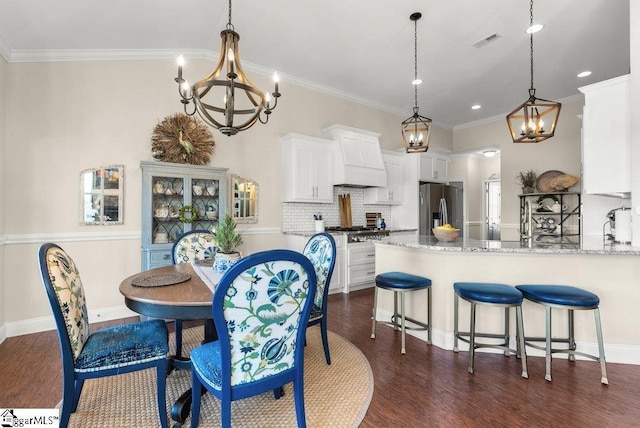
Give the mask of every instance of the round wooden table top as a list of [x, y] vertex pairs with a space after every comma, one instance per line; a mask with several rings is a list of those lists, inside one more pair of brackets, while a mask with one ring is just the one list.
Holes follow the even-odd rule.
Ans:
[[[187, 320], [192, 319], [206, 319], [212, 317], [212, 291], [202, 280], [189, 263], [158, 267], [130, 276], [121, 282], [119, 289], [125, 300], [127, 307], [140, 314], [155, 317]], [[132, 281], [153, 275], [174, 274], [177, 273], [186, 273], [192, 276], [189, 280], [176, 284], [161, 286], [142, 287], [133, 285]]]

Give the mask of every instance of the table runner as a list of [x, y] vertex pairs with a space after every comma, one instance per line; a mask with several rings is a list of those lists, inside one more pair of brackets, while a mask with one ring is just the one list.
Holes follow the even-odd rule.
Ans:
[[191, 263], [193, 268], [193, 269], [203, 282], [209, 287], [213, 293], [222, 275], [216, 271], [210, 266], [195, 263]]

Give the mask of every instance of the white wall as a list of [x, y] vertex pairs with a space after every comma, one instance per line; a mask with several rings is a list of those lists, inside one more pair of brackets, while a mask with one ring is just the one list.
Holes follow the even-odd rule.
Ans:
[[633, 235], [632, 240], [634, 246], [640, 246], [640, 166], [640, 133], [640, 122], [636, 119], [640, 118], [640, 11], [640, 4], [636, 1], [630, 1], [630, 66], [631, 70], [630, 83], [631, 96], [630, 109], [631, 126], [630, 130], [631, 142], [632, 187], [632, 205], [634, 208], [632, 220], [635, 226], [632, 231]]

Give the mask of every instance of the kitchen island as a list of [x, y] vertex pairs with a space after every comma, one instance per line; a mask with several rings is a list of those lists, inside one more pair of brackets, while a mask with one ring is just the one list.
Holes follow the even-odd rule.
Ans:
[[[614, 245], [603, 242], [602, 238], [584, 239], [581, 244], [554, 244], [531, 242], [515, 242], [485, 241], [460, 238], [453, 242], [439, 242], [436, 238], [427, 236], [393, 236], [375, 240], [376, 252], [376, 274], [391, 271], [401, 271], [427, 277], [432, 280], [433, 318], [433, 344], [445, 349], [453, 349], [453, 283], [461, 281], [498, 282], [515, 286], [519, 284], [561, 284], [577, 286], [593, 292], [599, 296], [607, 361], [625, 363], [640, 364], [640, 330], [637, 326], [640, 296], [640, 248], [626, 245]], [[575, 331], [579, 349], [597, 355], [597, 345], [592, 311], [575, 311]], [[523, 305], [526, 336], [544, 336], [545, 316], [543, 306], [526, 301]], [[477, 319], [477, 331], [500, 332], [503, 310], [498, 308], [483, 308]], [[420, 291], [407, 295], [407, 315], [420, 321], [426, 322], [427, 293]], [[378, 301], [379, 319], [389, 319], [393, 306], [392, 293], [381, 290]], [[553, 337], [566, 336], [566, 314], [554, 309]], [[468, 305], [462, 302], [460, 314], [461, 326], [468, 326]], [[512, 341], [515, 337], [515, 317], [511, 321]], [[543, 355], [540, 351], [528, 349], [529, 355]], [[416, 336], [426, 340], [426, 333], [415, 331]]]

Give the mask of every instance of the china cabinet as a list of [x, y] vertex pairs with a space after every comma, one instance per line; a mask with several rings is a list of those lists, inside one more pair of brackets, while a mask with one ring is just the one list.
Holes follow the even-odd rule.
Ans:
[[141, 162], [142, 176], [142, 270], [171, 264], [171, 250], [173, 242], [180, 234], [190, 230], [210, 230], [218, 226], [218, 219], [227, 214], [227, 169], [223, 168], [154, 162]]
[[558, 192], [556, 193], [531, 193], [519, 195], [520, 201], [520, 233], [522, 238], [529, 238], [533, 241], [539, 243], [579, 242], [581, 231], [581, 194], [576, 192]]
[[383, 151], [382, 155], [386, 172], [387, 179], [387, 183], [386, 187], [369, 187], [364, 189], [364, 204], [374, 204], [399, 205], [403, 203], [404, 170], [404, 166], [403, 162], [404, 158], [402, 153]]

